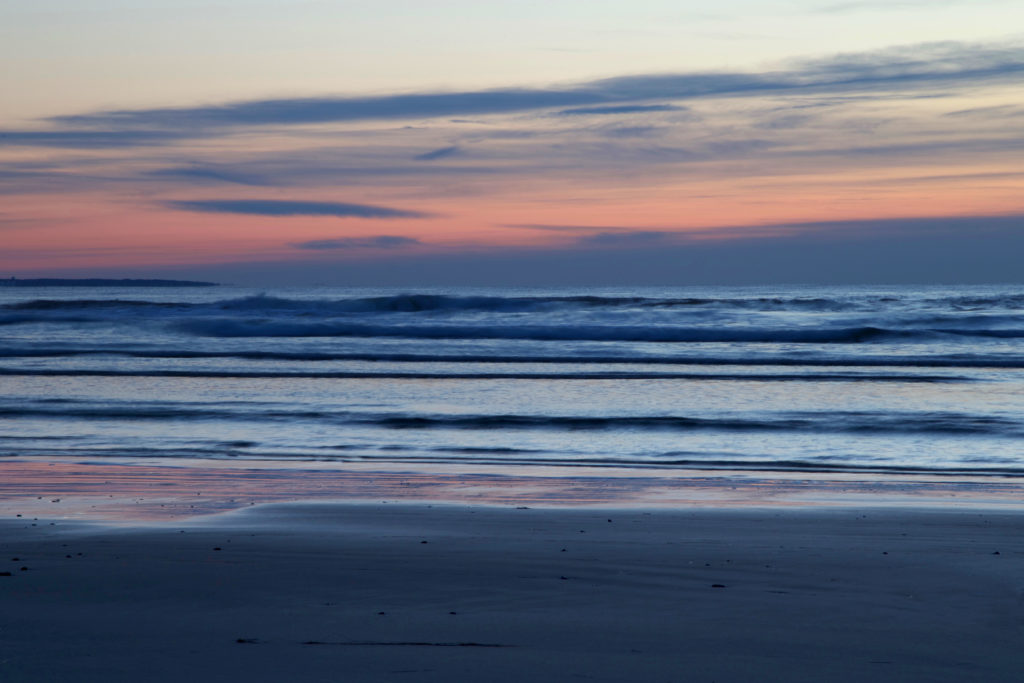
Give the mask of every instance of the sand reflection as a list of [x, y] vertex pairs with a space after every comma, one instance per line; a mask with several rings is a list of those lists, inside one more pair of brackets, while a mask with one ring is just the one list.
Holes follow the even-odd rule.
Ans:
[[12, 460], [0, 463], [0, 515], [51, 519], [168, 520], [217, 513], [265, 503], [296, 501], [414, 501], [505, 506], [549, 506], [656, 507], [847, 506], [851, 505], [1020, 507], [1024, 502], [1024, 482], [1011, 478], [989, 477], [969, 479], [903, 475], [876, 476], [824, 474], [805, 475], [686, 471], [637, 473], [633, 471], [538, 468], [525, 474], [511, 474], [498, 468], [432, 467], [430, 471], [330, 463], [309, 463], [308, 468], [277, 464], [218, 463], [201, 467], [119, 463], [43, 462]]

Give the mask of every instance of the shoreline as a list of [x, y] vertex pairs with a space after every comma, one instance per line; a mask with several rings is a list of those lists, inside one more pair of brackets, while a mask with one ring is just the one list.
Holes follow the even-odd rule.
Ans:
[[348, 503], [425, 503], [509, 507], [641, 509], [866, 508], [1024, 510], [1024, 478], [996, 476], [974, 477], [935, 475], [697, 470], [637, 470], [603, 468], [501, 467], [481, 465], [419, 466], [407, 464], [252, 461], [170, 461], [90, 462], [72, 458], [0, 460], [0, 519], [23, 517], [131, 522], [185, 519], [267, 504], [312, 501]]
[[1024, 483], [1010, 478], [967, 478], [675, 471], [661, 473], [572, 469], [554, 477], [549, 467], [514, 476], [499, 467], [381, 468], [380, 464], [247, 462], [108, 463], [23, 459], [0, 460], [0, 678], [13, 683], [66, 680], [92, 682], [209, 680], [398, 682], [645, 681], [888, 681], [1017, 683], [1024, 665]]
[[1024, 513], [977, 510], [900, 510], [840, 508], [704, 509], [497, 508], [488, 506], [318, 502], [265, 505], [209, 516], [123, 525], [18, 519], [1, 522], [0, 593], [5, 626], [0, 632], [0, 678], [6, 681], [177, 681], [186, 676], [203, 680], [385, 681], [522, 680], [864, 681], [1018, 681], [1024, 657]]

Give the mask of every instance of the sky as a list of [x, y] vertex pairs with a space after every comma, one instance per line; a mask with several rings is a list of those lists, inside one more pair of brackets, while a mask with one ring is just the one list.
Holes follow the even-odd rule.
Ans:
[[184, 277], [252, 285], [644, 285], [815, 283], [934, 283], [1024, 282], [1024, 32], [1024, 4], [1016, 0], [724, 0], [711, 4], [671, 0], [515, 0], [202, 0], [0, 0], [0, 277]]

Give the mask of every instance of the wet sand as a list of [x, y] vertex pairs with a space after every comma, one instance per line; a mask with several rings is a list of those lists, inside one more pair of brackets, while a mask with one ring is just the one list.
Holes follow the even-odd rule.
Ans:
[[1024, 671], [1024, 513], [986, 510], [768, 508], [685, 510], [510, 508], [416, 504], [294, 503], [262, 506], [194, 519], [114, 525], [6, 515], [0, 526], [0, 575], [0, 622], [0, 681], [39, 681], [719, 681], [1019, 681]]
[[498, 506], [692, 509], [696, 508], [801, 507], [877, 509], [881, 507], [1002, 509], [1024, 511], [1024, 478], [1009, 476], [978, 476], [908, 473], [700, 470], [580, 467], [514, 467], [326, 462], [219, 460], [203, 461], [162, 459], [158, 465], [145, 458], [84, 462], [76, 458], [0, 459], [0, 520], [16, 516], [65, 519], [158, 521], [207, 515], [269, 503], [326, 501], [427, 503], [438, 502]]

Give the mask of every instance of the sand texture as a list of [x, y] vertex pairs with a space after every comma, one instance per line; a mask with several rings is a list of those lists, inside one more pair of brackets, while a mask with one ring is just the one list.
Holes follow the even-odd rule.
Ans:
[[21, 518], [0, 523], [0, 574], [0, 619], [0, 681], [654, 681], [1024, 681], [1024, 514], [986, 511], [816, 510], [570, 510], [379, 504], [286, 504], [148, 526], [114, 526]]

